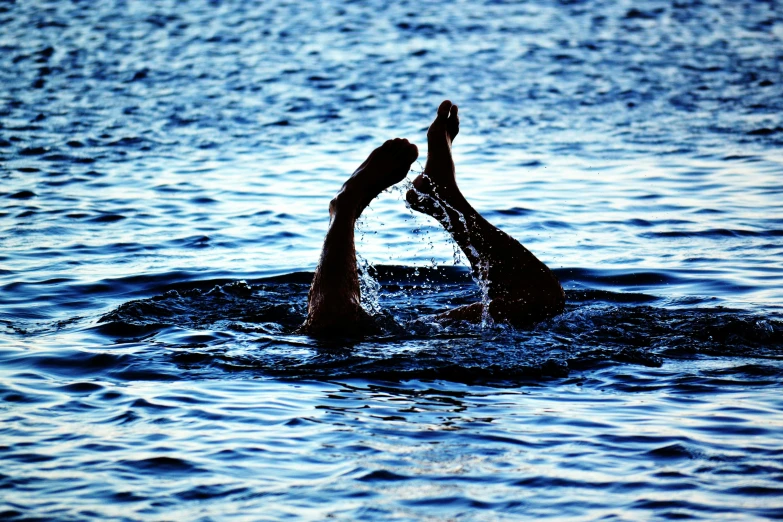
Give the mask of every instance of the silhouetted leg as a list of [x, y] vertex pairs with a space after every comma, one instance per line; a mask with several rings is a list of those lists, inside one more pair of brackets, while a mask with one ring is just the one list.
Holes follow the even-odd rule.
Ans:
[[[452, 142], [459, 130], [458, 107], [447, 100], [439, 106], [436, 118], [428, 130], [428, 155], [424, 172], [414, 180], [412, 189], [405, 196], [412, 208], [435, 218], [449, 232], [465, 254], [476, 277], [485, 285], [490, 302], [487, 312], [496, 321], [522, 325], [531, 323], [562, 313], [566, 297], [555, 275], [529, 251], [517, 241], [488, 222], [469, 204], [457, 186], [451, 151]], [[440, 319], [480, 321], [485, 311], [480, 302], [441, 314]]]
[[330, 204], [330, 226], [324, 241], [320, 260], [313, 279], [308, 298], [308, 316], [302, 328], [304, 332], [312, 334], [346, 334], [360, 332], [369, 328], [369, 316], [360, 305], [360, 290], [354, 239], [354, 229], [356, 221], [368, 204], [382, 191], [405, 178], [413, 161], [418, 157], [417, 147], [400, 138], [386, 142], [374, 151], [345, 183], [340, 191]]

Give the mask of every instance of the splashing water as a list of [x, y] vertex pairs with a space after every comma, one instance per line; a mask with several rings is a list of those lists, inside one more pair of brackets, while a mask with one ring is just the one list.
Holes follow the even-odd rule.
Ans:
[[377, 316], [383, 314], [383, 309], [379, 303], [380, 283], [371, 275], [372, 266], [368, 261], [357, 252], [357, 265], [359, 277], [361, 303], [363, 308], [371, 315]]
[[[471, 270], [471, 275], [480, 292], [482, 305], [481, 324], [481, 328], [489, 328], [494, 326], [494, 321], [491, 316], [489, 309], [491, 301], [489, 294], [489, 288], [490, 284], [489, 275], [489, 264], [488, 260], [482, 258], [477, 249], [468, 240], [466, 247], [474, 259], [476, 260], [477, 266], [475, 270]], [[464, 214], [446, 202], [433, 198], [426, 194], [416, 189], [411, 185], [420, 198], [425, 198], [439, 208], [442, 213], [444, 222], [443, 227], [447, 229], [453, 227], [447, 208], [454, 212], [465, 230], [469, 228]], [[461, 258], [461, 248], [450, 235], [449, 240], [452, 246], [454, 258], [454, 266], [459, 266]], [[432, 262], [435, 267], [434, 258]], [[408, 208], [413, 211], [409, 205]]]

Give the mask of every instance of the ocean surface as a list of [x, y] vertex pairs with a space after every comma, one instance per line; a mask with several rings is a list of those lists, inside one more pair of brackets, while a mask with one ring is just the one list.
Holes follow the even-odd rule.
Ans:
[[[764, 520], [783, 519], [783, 6], [778, 0], [282, 1], [75, 1], [0, 1], [0, 520], [156, 520]], [[296, 333], [328, 221], [328, 202], [357, 165], [387, 138], [408, 137], [423, 152], [409, 179], [422, 169], [428, 125], [440, 100], [458, 103], [462, 124], [454, 148], [459, 185], [476, 208], [555, 270], [568, 294], [565, 314], [524, 331], [495, 325], [436, 327], [419, 318], [481, 298], [462, 257], [437, 223], [406, 208], [403, 183], [380, 196], [363, 215], [357, 234], [365, 304], [385, 324], [384, 334], [364, 338], [319, 340]]]

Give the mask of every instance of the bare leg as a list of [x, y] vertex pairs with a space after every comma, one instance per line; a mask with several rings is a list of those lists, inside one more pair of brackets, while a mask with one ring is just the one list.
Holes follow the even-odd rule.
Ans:
[[[435, 218], [450, 233], [469, 261], [474, 275], [486, 285], [490, 302], [488, 312], [495, 321], [521, 325], [528, 324], [562, 313], [566, 299], [558, 280], [548, 267], [517, 241], [488, 222], [468, 203], [457, 186], [454, 165], [451, 154], [451, 145], [459, 130], [458, 108], [446, 99], [440, 106], [435, 120], [428, 130], [428, 155], [424, 172], [413, 181], [414, 188], [408, 191], [405, 197], [412, 208]], [[459, 320], [480, 321], [485, 311], [481, 302], [448, 311], [439, 317], [444, 320]]]
[[361, 308], [359, 281], [354, 240], [354, 229], [356, 221], [368, 204], [382, 191], [405, 178], [413, 161], [418, 157], [418, 149], [406, 140], [397, 138], [386, 142], [374, 151], [345, 183], [340, 191], [330, 204], [330, 224], [323, 246], [319, 264], [315, 272], [308, 298], [308, 316], [302, 328], [304, 332], [312, 334], [343, 334], [358, 333], [368, 330], [371, 324], [368, 314]]

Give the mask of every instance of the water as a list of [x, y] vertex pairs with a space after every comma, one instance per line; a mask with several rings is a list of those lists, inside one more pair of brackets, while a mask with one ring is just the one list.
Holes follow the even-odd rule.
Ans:
[[[783, 16], [779, 1], [544, 1], [536, 2], [266, 2], [7, 2], [0, 5], [0, 420], [0, 518], [26, 520], [469, 519], [783, 519], [783, 400], [783, 205]], [[359, 253], [366, 262], [368, 302], [385, 310], [386, 333], [365, 339], [320, 341], [294, 333], [304, 317], [306, 292], [327, 225], [327, 204], [349, 173], [383, 140], [402, 135], [425, 149], [425, 129], [444, 97], [460, 105], [462, 126], [454, 147], [460, 187], [488, 219], [521, 241], [557, 272], [568, 294], [566, 314], [521, 332], [496, 326], [439, 328], [416, 319], [482, 298], [442, 229], [405, 208], [401, 190], [393, 189], [371, 204], [356, 235]]]

